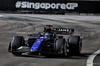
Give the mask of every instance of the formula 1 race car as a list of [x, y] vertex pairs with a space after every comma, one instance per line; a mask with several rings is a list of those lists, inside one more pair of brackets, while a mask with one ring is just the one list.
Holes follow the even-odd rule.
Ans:
[[35, 54], [47, 55], [48, 54], [64, 54], [62, 55], [66, 56], [69, 54], [67, 53], [71, 54], [75, 53], [73, 54], [80, 54], [82, 47], [82, 38], [81, 40], [80, 36], [75, 36], [73, 35], [74, 31], [74, 29], [66, 28], [53, 28], [53, 26], [51, 25], [46, 25], [46, 28], [45, 26], [43, 32], [39, 32], [38, 34], [31, 34], [27, 35], [29, 36], [28, 40], [25, 40], [23, 36], [17, 36], [13, 37], [13, 39], [9, 44], [8, 51], [12, 53], [14, 55], [21, 55], [22, 53], [29, 52]]

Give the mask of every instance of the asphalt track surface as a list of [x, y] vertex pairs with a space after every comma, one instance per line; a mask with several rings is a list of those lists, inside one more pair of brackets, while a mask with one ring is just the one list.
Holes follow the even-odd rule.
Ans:
[[[0, 66], [86, 66], [87, 58], [93, 53], [99, 49], [100, 49], [100, 17], [98, 16], [87, 16], [69, 15], [46, 15], [28, 14], [0, 14]], [[74, 28], [75, 30], [75, 34], [73, 35], [80, 35], [83, 40], [83, 46], [81, 54], [82, 55], [76, 56], [65, 57], [58, 55], [55, 57], [36, 56], [34, 55], [27, 55], [27, 53], [25, 53], [21, 56], [14, 56], [10, 53], [7, 51], [9, 42], [12, 40], [12, 37], [18, 35], [23, 36], [27, 39], [28, 38], [27, 35], [28, 34], [42, 31], [45, 24], [46, 26], [47, 24], [54, 25], [54, 27], [70, 28]], [[94, 66], [100, 66], [100, 55], [98, 55], [94, 58], [93, 62]]]

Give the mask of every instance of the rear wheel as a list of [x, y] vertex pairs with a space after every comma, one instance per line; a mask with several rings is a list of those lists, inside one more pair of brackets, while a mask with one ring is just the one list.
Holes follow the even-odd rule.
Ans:
[[82, 39], [81, 41], [80, 36], [71, 36], [68, 41], [69, 47], [69, 52], [70, 54], [79, 55], [81, 51], [82, 47]]
[[65, 56], [69, 55], [67, 53], [67, 46], [66, 42], [63, 46], [63, 52], [64, 56]]
[[56, 48], [55, 46], [56, 51], [62, 50], [61, 49], [63, 45], [63, 55], [66, 56], [67, 56], [67, 44], [65, 43], [65, 39], [63, 38], [59, 38], [61, 39], [57, 39], [56, 42]]
[[57, 39], [54, 45], [56, 51], [59, 51], [62, 47], [64, 45], [65, 41], [62, 37], [61, 39]]
[[17, 47], [18, 49], [19, 47], [24, 45], [25, 44], [24, 39], [22, 36], [15, 36], [12, 41], [11, 44], [12, 54], [15, 55], [21, 55], [23, 53], [19, 52], [14, 52], [12, 51], [16, 51]]

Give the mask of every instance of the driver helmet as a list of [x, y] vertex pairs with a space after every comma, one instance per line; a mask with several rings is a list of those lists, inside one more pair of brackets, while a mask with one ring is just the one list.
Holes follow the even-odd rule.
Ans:
[[51, 33], [46, 33], [45, 36], [45, 38], [51, 38], [52, 33], [51, 35]]

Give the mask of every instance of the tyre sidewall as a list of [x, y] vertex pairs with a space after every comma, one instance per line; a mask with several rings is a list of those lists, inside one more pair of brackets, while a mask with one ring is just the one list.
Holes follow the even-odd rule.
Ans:
[[16, 49], [19, 48], [19, 47], [24, 45], [24, 38], [20, 36], [17, 36], [13, 37], [13, 41], [12, 39], [11, 45], [12, 49]]
[[81, 49], [79, 48], [81, 47], [80, 40], [80, 36], [71, 36], [69, 39], [68, 44], [69, 42], [69, 52], [72, 54], [80, 54]]

